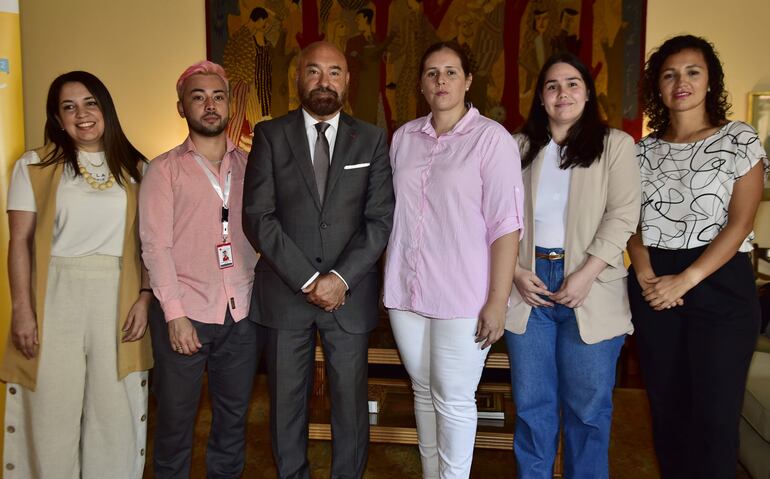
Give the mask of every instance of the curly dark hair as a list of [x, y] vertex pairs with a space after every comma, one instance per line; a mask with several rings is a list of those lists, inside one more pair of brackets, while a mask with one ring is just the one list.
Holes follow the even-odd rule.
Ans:
[[728, 101], [724, 83], [724, 74], [722, 64], [712, 43], [701, 37], [690, 35], [680, 35], [667, 40], [656, 50], [652, 53], [646, 63], [640, 86], [640, 100], [643, 112], [649, 117], [648, 126], [653, 132], [653, 136], [659, 137], [664, 134], [670, 123], [669, 111], [660, 97], [659, 80], [662, 67], [668, 57], [687, 49], [697, 50], [702, 53], [708, 69], [708, 76], [709, 90], [706, 95], [705, 105], [709, 121], [713, 126], [719, 126], [725, 123], [728, 114], [732, 106]]
[[537, 93], [533, 98], [528, 117], [519, 131], [527, 138], [529, 145], [522, 159], [522, 168], [528, 167], [534, 160], [540, 151], [550, 142], [549, 119], [541, 98], [548, 70], [557, 63], [565, 63], [575, 68], [580, 74], [587, 91], [587, 98], [582, 115], [570, 128], [566, 139], [560, 150], [561, 159], [560, 168], [565, 169], [576, 167], [588, 167], [600, 158], [604, 149], [604, 140], [609, 128], [600, 116], [595, 85], [588, 69], [578, 57], [568, 52], [561, 52], [553, 55], [545, 62], [539, 73], [535, 89]]

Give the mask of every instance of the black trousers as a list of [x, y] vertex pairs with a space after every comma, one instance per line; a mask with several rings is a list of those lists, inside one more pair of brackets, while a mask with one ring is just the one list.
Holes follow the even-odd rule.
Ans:
[[282, 479], [310, 479], [310, 472], [307, 457], [309, 413], [309, 402], [313, 384], [315, 360], [316, 332], [320, 335], [324, 356], [331, 411], [332, 448], [331, 479], [360, 479], [363, 475], [368, 455], [369, 433], [367, 394], [368, 365], [367, 361], [369, 333], [354, 334], [344, 331], [331, 314], [321, 312], [312, 328], [297, 330], [267, 328], [266, 354], [271, 402], [271, 430], [273, 451], [278, 477]]
[[[684, 295], [684, 305], [663, 311], [653, 311], [642, 297], [640, 286], [633, 272], [629, 275], [628, 288], [642, 370], [652, 413], [654, 441], [662, 478], [735, 478], [738, 453], [738, 427], [748, 370], [759, 331], [760, 312], [750, 261], [746, 253], [738, 253], [722, 267]], [[689, 250], [666, 250], [650, 248], [650, 257], [656, 276], [676, 274], [685, 269], [703, 253], [706, 247]]]
[[154, 300], [150, 312], [150, 324], [155, 364], [153, 371], [153, 390], [158, 404], [153, 459], [155, 477], [159, 479], [189, 479], [195, 425], [204, 374], [208, 370], [208, 387], [212, 410], [212, 421], [206, 453], [207, 478], [240, 478], [244, 467], [247, 413], [264, 336], [264, 329], [246, 318], [236, 323], [228, 311], [223, 325], [201, 323], [191, 319], [202, 347], [195, 355], [187, 356], [172, 351], [168, 334], [168, 327], [159, 304]]

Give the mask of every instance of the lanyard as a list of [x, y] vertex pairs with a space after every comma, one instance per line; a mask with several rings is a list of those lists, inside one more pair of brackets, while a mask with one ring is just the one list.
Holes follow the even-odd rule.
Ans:
[[193, 154], [196, 161], [203, 170], [214, 190], [222, 201], [221, 219], [222, 225], [222, 234], [225, 241], [229, 233], [228, 222], [229, 224], [229, 213], [228, 204], [231, 186], [231, 171], [228, 171], [226, 178], [224, 192], [220, 186], [218, 179], [204, 163], [199, 154]]

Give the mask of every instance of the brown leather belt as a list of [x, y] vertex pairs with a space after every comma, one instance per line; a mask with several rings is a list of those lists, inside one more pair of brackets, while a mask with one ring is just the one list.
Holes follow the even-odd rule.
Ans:
[[565, 255], [565, 253], [558, 253], [553, 251], [546, 254], [547, 253], [535, 253], [535, 257], [538, 259], [545, 259], [553, 261], [558, 260], [564, 259]]

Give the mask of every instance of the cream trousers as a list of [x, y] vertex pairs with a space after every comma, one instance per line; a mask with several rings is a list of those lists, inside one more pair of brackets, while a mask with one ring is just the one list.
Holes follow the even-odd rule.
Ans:
[[431, 319], [408, 311], [390, 310], [389, 315], [392, 329], [402, 361], [411, 378], [414, 395], [414, 407], [424, 479], [457, 479], [470, 477], [477, 422], [475, 394], [489, 349], [480, 350], [480, 343], [475, 342], [476, 319]]
[[117, 375], [117, 311], [120, 258], [95, 255], [81, 258], [52, 257], [50, 263], [43, 329], [39, 352], [40, 360], [36, 391], [30, 391], [16, 384], [7, 384], [4, 442], [4, 478], [74, 479], [125, 479], [141, 478], [144, 466], [147, 416], [147, 372], [135, 372], [118, 382]]

